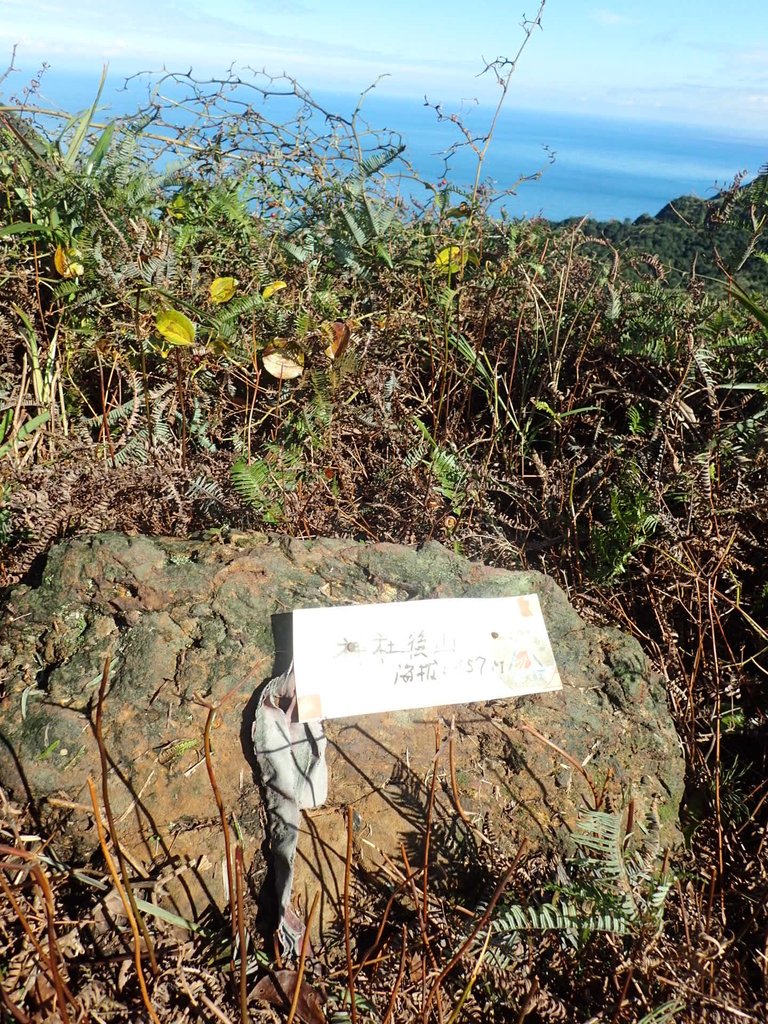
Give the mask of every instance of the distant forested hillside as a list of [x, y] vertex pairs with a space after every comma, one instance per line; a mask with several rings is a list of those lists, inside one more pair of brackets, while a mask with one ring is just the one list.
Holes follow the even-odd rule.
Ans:
[[[768, 166], [752, 183], [742, 186], [736, 185], [708, 201], [689, 195], [672, 200], [654, 216], [643, 215], [635, 220], [583, 221], [585, 235], [606, 241], [626, 254], [651, 255], [658, 258], [671, 281], [676, 282], [693, 274], [714, 285], [723, 281], [724, 271], [735, 276], [746, 290], [768, 291], [768, 223], [765, 218], [768, 207]], [[569, 228], [580, 222], [576, 217], [558, 223], [556, 227]]]

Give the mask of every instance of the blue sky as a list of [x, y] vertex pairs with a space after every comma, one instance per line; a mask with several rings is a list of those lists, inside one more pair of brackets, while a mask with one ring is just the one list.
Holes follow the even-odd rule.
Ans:
[[[139, 70], [193, 70], [200, 74], [221, 74], [232, 63], [291, 74], [307, 87], [356, 93], [384, 74], [379, 91], [451, 103], [470, 97], [492, 102], [495, 88], [489, 76], [477, 78], [485, 60], [515, 52], [521, 40], [520, 20], [535, 12], [537, 0], [378, 0], [120, 0], [1, 0], [0, 57], [6, 64], [17, 43], [15, 88], [45, 60], [56, 74], [71, 71], [92, 74], [96, 82], [102, 62], [108, 61], [113, 77]], [[692, 123], [768, 136], [768, 0], [734, 0], [728, 7], [720, 0], [547, 0], [542, 31], [537, 31], [517, 70], [509, 104], [529, 108]]]

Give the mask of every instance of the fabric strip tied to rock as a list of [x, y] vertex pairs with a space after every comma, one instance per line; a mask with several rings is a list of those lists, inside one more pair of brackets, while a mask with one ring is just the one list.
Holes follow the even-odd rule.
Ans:
[[304, 931], [303, 924], [290, 905], [290, 900], [301, 810], [321, 806], [327, 798], [326, 736], [321, 722], [299, 723], [293, 720], [295, 711], [295, 685], [292, 667], [287, 673], [272, 679], [265, 685], [258, 703], [252, 731], [255, 752], [265, 792], [278, 908], [278, 935], [285, 954], [297, 953]]

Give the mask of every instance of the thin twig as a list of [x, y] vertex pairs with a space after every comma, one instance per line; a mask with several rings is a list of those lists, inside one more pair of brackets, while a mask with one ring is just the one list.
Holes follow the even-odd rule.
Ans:
[[603, 796], [598, 794], [596, 789], [589, 775], [581, 764], [561, 747], [550, 740], [532, 726], [523, 720], [521, 720], [519, 726], [520, 729], [529, 733], [551, 748], [562, 757], [576, 770], [580, 773], [587, 783], [592, 793], [594, 804], [593, 810], [599, 810], [603, 802]]
[[121, 900], [132, 931], [134, 950], [134, 962], [143, 1001], [149, 1015], [154, 1024], [161, 1024], [151, 1004], [141, 961], [141, 937], [138, 925], [132, 909], [131, 901], [124, 891], [115, 865], [109, 852], [97, 798], [95, 786], [90, 775], [87, 782], [91, 799], [99, 841], [110, 876]]
[[467, 983], [454, 1010], [446, 1024], [456, 1024], [466, 1001], [468, 999], [477, 978], [489, 944], [492, 931], [489, 927], [481, 950], [474, 964]]
[[389, 1024], [394, 1008], [396, 999], [401, 987], [405, 969], [407, 946], [407, 930], [404, 924], [402, 927], [402, 941], [400, 961], [398, 972], [388, 1003], [386, 1012], [382, 1024]]
[[0, 979], [0, 999], [7, 1010], [18, 1024], [33, 1024], [32, 1019], [13, 1003], [6, 991]]
[[351, 954], [350, 927], [349, 897], [351, 865], [353, 845], [353, 805], [347, 805], [347, 840], [345, 864], [343, 899], [345, 949], [349, 996], [352, 1024], [357, 1024], [357, 1012], [355, 994], [355, 974]]
[[150, 451], [154, 451], [154, 440], [152, 419], [150, 407], [149, 381], [148, 376], [147, 363], [140, 318], [141, 287], [138, 286], [136, 292], [134, 311], [134, 326], [137, 344], [139, 348], [144, 395], [144, 399], [147, 427], [148, 446]]
[[111, 839], [118, 861], [133, 916], [138, 923], [148, 954], [153, 975], [157, 976], [159, 972], [154, 950], [147, 926], [137, 906], [123, 852], [119, 841], [118, 832], [112, 812], [109, 795], [108, 776], [109, 766], [103, 734], [103, 710], [111, 663], [111, 659], [108, 654], [105, 661], [98, 695], [95, 718], [95, 734], [100, 760], [102, 796]]
[[235, 876], [237, 921], [240, 957], [240, 968], [239, 989], [241, 1020], [242, 1024], [248, 1024], [249, 1020], [247, 1001], [247, 963], [246, 934], [243, 907], [243, 880], [244, 870], [242, 845], [238, 842], [235, 849]]
[[364, 967], [371, 962], [374, 955], [377, 951], [385, 929], [388, 922], [392, 907], [397, 897], [410, 882], [412, 878], [408, 877], [398, 884], [391, 894], [388, 900], [374, 940], [362, 958], [355, 972], [355, 977], [357, 977]]
[[299, 963], [296, 975], [296, 982], [288, 1018], [285, 1024], [292, 1024], [296, 1015], [299, 1003], [307, 953], [309, 946], [309, 940], [310, 930], [314, 914], [319, 900], [320, 892], [318, 891], [315, 895], [310, 909], [301, 943]]
[[187, 469], [187, 423], [185, 405], [185, 398], [183, 385], [182, 364], [180, 349], [177, 346], [176, 352], [177, 386], [182, 429], [181, 450], [181, 464], [183, 469]]
[[220, 1010], [213, 1001], [208, 998], [205, 994], [201, 992], [196, 996], [216, 1018], [224, 1024], [233, 1024], [232, 1020]]
[[423, 902], [423, 917], [426, 929], [428, 922], [428, 903], [429, 863], [432, 819], [435, 799], [437, 776], [437, 764], [441, 746], [439, 725], [435, 724], [434, 728], [435, 736], [435, 755], [433, 761], [432, 775], [427, 806], [423, 863], [423, 878], [422, 882]]
[[[56, 965], [47, 956], [34, 933], [22, 909], [0, 870], [0, 887], [6, 897], [34, 948], [44, 969], [49, 975], [51, 981], [55, 988]], [[62, 985], [64, 993], [73, 1005], [76, 1005], [76, 1000], [62, 979]], [[0, 868], [10, 867], [10, 865], [0, 864]], [[3, 846], [2, 850], [11, 849]]]
[[462, 806], [459, 791], [457, 780], [455, 764], [454, 743], [455, 721], [455, 715], [451, 721], [448, 745], [449, 763], [449, 769], [453, 799], [456, 810], [463, 822], [471, 828], [472, 824]]
[[0, 845], [0, 854], [19, 858], [30, 862], [30, 870], [43, 893], [45, 908], [49, 953], [46, 963], [49, 967], [59, 1009], [62, 1024], [69, 1024], [69, 1016], [67, 1010], [67, 1001], [69, 1001], [75, 1010], [80, 1011], [77, 1002], [63, 980], [58, 968], [58, 961], [61, 957], [55, 930], [55, 906], [52, 891], [46, 875], [37, 857], [29, 852], [5, 845]]
[[431, 1004], [443, 981], [463, 957], [474, 941], [477, 934], [488, 923], [496, 905], [513, 876], [517, 870], [520, 860], [527, 844], [527, 840], [523, 839], [512, 864], [502, 878], [493, 895], [485, 911], [480, 917], [461, 946], [441, 972], [433, 984], [426, 1001], [424, 1015], [425, 1020]]
[[535, 1004], [535, 1000], [539, 990], [539, 979], [534, 977], [519, 1013], [516, 1024], [524, 1024], [525, 1019]]
[[618, 1001], [611, 1019], [610, 1024], [617, 1024], [620, 1018], [623, 1005], [627, 995], [628, 990], [634, 974], [634, 967], [630, 966], [627, 972]]
[[204, 749], [207, 772], [219, 814], [224, 842], [225, 854], [225, 866], [227, 878], [231, 925], [231, 942], [230, 971], [233, 983], [235, 986], [235, 972], [234, 951], [237, 934], [237, 914], [236, 897], [229, 827], [223, 801], [214, 771], [211, 754], [210, 733], [216, 713], [216, 708], [209, 706], [204, 731]]

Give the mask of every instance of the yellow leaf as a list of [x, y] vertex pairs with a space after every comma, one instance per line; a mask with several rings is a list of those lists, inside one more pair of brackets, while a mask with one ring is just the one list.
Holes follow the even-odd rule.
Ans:
[[213, 303], [220, 304], [226, 303], [232, 298], [235, 293], [238, 283], [237, 279], [233, 277], [221, 277], [213, 280], [210, 286], [210, 299]]
[[57, 245], [54, 256], [54, 261], [55, 267], [60, 276], [66, 276], [68, 267], [68, 261], [64, 249], [61, 245]]
[[277, 292], [287, 287], [287, 283], [281, 280], [277, 280], [269, 284], [263, 289], [262, 296], [264, 299], [268, 299]]
[[262, 355], [262, 360], [264, 368], [269, 374], [279, 380], [288, 380], [297, 378], [303, 373], [304, 365], [304, 352], [296, 342], [283, 338], [277, 338], [264, 349]]
[[84, 272], [84, 267], [80, 261], [81, 255], [80, 251], [75, 248], [66, 248], [61, 245], [57, 245], [54, 255], [54, 264], [57, 271], [62, 278], [69, 279], [75, 278], [81, 276]]
[[468, 253], [460, 246], [456, 245], [452, 245], [444, 248], [438, 253], [435, 259], [435, 265], [439, 272], [445, 274], [452, 274], [459, 273], [464, 267], [469, 257]]
[[158, 332], [169, 344], [177, 346], [190, 346], [194, 344], [196, 327], [182, 312], [171, 309], [158, 314], [156, 320], [156, 328]]

